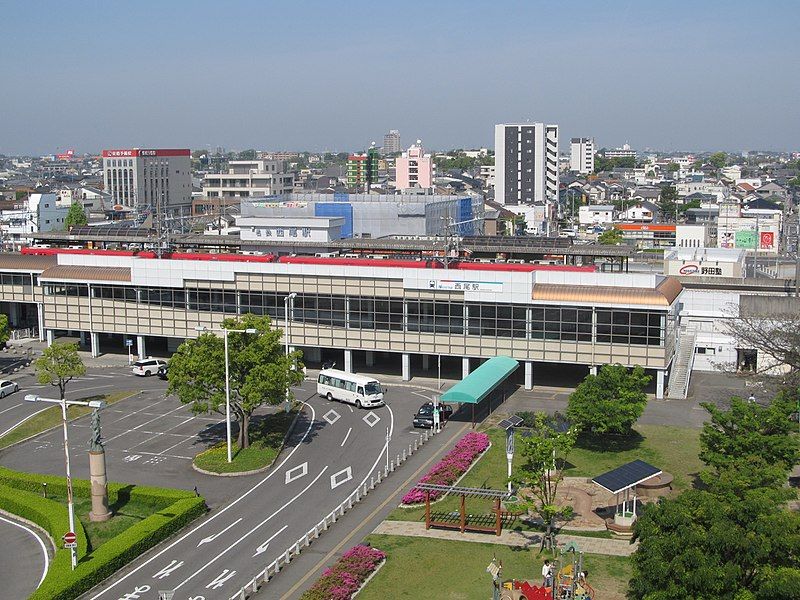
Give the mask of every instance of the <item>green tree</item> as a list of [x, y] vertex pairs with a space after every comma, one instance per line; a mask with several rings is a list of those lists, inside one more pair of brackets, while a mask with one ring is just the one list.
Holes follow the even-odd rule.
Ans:
[[78, 201], [73, 201], [64, 220], [65, 228], [68, 230], [75, 226], [80, 226], [88, 224], [88, 219], [82, 205]]
[[60, 394], [59, 399], [64, 399], [67, 384], [73, 379], [84, 375], [87, 370], [78, 353], [78, 345], [74, 343], [61, 343], [55, 342], [43, 351], [41, 356], [34, 362], [34, 366], [38, 383], [52, 385], [58, 388]]
[[651, 379], [640, 365], [630, 369], [621, 365], [603, 365], [596, 375], [588, 375], [570, 396], [568, 401], [567, 418], [585, 433], [596, 435], [629, 435], [632, 431], [632, 427], [641, 415], [647, 403], [647, 395], [644, 390]]
[[712, 165], [715, 169], [719, 170], [727, 164], [728, 158], [727, 154], [724, 152], [714, 152], [708, 159], [708, 163]]
[[518, 501], [514, 508], [532, 511], [539, 516], [546, 527], [546, 532], [542, 539], [541, 548], [555, 549], [555, 528], [557, 519], [569, 519], [572, 514], [572, 506], [558, 506], [557, 501], [557, 491], [567, 464], [568, 457], [575, 444], [578, 430], [562, 420], [552, 418], [543, 413], [536, 413], [529, 429], [525, 431], [525, 435], [516, 434], [516, 439], [520, 461], [512, 476], [512, 481], [519, 486]]
[[10, 338], [11, 334], [10, 328], [9, 319], [8, 315], [0, 314], [0, 346], [4, 346]]
[[662, 187], [657, 204], [662, 220], [675, 219], [676, 203], [678, 196], [676, 187], [672, 185], [669, 185]]
[[252, 149], [248, 149], [242, 151], [238, 153], [238, 160], [255, 160], [257, 155], [256, 150]]
[[792, 433], [795, 426], [789, 418], [797, 405], [797, 397], [788, 392], [781, 392], [766, 406], [733, 397], [729, 409], [724, 410], [711, 403], [701, 403], [711, 417], [704, 425], [700, 437], [701, 448], [700, 459], [719, 474], [723, 470], [741, 468], [744, 462], [756, 459], [780, 471], [779, 484], [783, 483], [789, 470], [800, 460], [800, 440]]
[[676, 172], [680, 170], [680, 168], [679, 164], [674, 162], [670, 162], [667, 166], [667, 171], [672, 173]]
[[615, 227], [611, 227], [613, 228], [603, 231], [598, 237], [598, 242], [603, 245], [617, 245], [622, 244], [623, 238], [621, 231]]
[[[229, 337], [230, 396], [231, 412], [239, 423], [238, 443], [240, 450], [249, 447], [249, 426], [253, 411], [263, 404], [278, 405], [285, 400], [287, 390], [303, 381], [301, 353], [296, 351], [286, 357], [281, 340], [284, 331], [272, 328], [270, 317], [247, 314], [238, 319], [229, 317], [222, 322], [222, 327], [230, 330]], [[225, 370], [223, 337], [205, 332], [196, 339], [184, 341], [170, 360], [168, 393], [175, 393], [182, 403], [189, 404], [195, 414], [215, 412], [225, 415]], [[234, 330], [255, 329], [257, 333], [235, 333]]]

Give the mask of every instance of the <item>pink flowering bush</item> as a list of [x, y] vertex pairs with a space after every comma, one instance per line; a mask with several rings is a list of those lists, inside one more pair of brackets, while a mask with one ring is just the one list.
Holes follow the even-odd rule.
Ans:
[[[427, 483], [441, 485], [452, 485], [470, 467], [473, 462], [489, 445], [489, 437], [486, 433], [470, 432], [461, 439], [450, 452], [425, 475], [421, 478], [419, 483]], [[402, 504], [416, 504], [425, 501], [425, 492], [413, 487], [402, 499]], [[434, 491], [429, 494], [431, 500], [435, 500], [440, 494]]]
[[363, 545], [358, 545], [345, 552], [339, 560], [330, 568], [324, 571], [322, 575], [308, 591], [303, 594], [300, 600], [349, 600], [369, 576], [386, 557], [385, 553], [371, 547]]

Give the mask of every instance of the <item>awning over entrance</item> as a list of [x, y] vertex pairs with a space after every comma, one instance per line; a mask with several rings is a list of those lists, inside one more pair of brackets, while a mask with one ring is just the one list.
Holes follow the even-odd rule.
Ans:
[[509, 357], [497, 356], [486, 361], [466, 377], [444, 393], [441, 397], [442, 402], [448, 402], [476, 404], [482, 400], [518, 368], [519, 362]]

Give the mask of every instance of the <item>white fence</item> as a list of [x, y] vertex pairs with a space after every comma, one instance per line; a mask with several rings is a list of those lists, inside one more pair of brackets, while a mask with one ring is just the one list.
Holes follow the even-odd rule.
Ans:
[[[245, 600], [257, 592], [304, 550], [310, 546], [312, 542], [318, 538], [366, 496], [371, 491], [386, 478], [436, 433], [435, 429], [431, 429], [430, 436], [427, 431], [399, 454], [382, 468], [371, 474], [369, 483], [365, 481], [339, 505], [312, 528], [251, 579], [239, 592], [231, 596], [230, 600]], [[388, 454], [388, 440], [384, 450]]]

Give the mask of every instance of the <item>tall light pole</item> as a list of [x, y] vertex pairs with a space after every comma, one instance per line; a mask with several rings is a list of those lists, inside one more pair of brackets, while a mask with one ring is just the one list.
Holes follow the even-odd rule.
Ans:
[[[290, 346], [289, 341], [290, 332], [289, 328], [290, 318], [290, 304], [292, 304], [297, 295], [294, 291], [286, 296], [284, 300], [285, 316], [285, 327], [284, 331], [285, 349], [285, 353], [288, 359]], [[285, 411], [288, 412], [291, 410], [290, 399], [290, 391], [288, 381], [287, 383], [285, 397]]]
[[230, 405], [230, 386], [229, 363], [228, 336], [229, 331], [252, 334], [258, 333], [258, 330], [254, 328], [249, 328], [241, 330], [237, 329], [231, 330], [221, 327], [218, 329], [210, 329], [203, 326], [194, 328], [198, 331], [203, 332], [215, 332], [219, 331], [223, 332], [224, 346], [225, 378], [226, 414], [226, 432], [227, 460], [228, 464], [232, 462], [232, 439], [231, 428]]
[[[67, 496], [70, 533], [75, 533], [74, 505], [69, 452], [67, 416], [67, 405], [87, 406], [99, 409], [106, 407], [105, 401], [69, 401], [64, 398], [58, 399], [44, 398], [34, 394], [29, 394], [24, 397], [25, 401], [32, 402], [43, 402], [59, 404], [61, 406], [64, 443], [65, 464], [67, 487]], [[74, 546], [70, 548], [71, 552], [71, 565], [73, 570], [77, 567], [77, 548]]]

